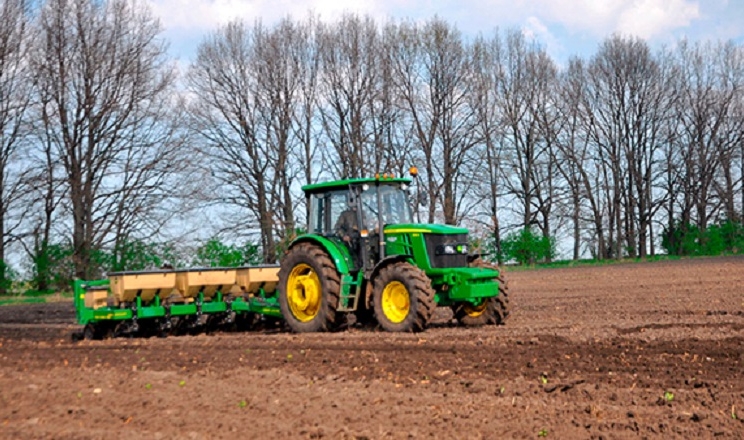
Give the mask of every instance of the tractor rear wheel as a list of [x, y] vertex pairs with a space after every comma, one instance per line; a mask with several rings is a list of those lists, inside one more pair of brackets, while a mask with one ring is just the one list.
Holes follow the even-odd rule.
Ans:
[[[457, 304], [452, 307], [454, 316], [460, 324], [467, 326], [498, 325], [503, 325], [510, 313], [510, 308], [507, 283], [501, 271], [496, 279], [499, 285], [499, 292], [498, 296], [488, 298], [484, 298], [480, 304], [462, 303]], [[487, 263], [481, 262], [478, 266], [498, 269], [498, 267]]]
[[286, 322], [291, 329], [296, 332], [313, 332], [334, 330], [337, 326], [337, 309], [339, 300], [340, 284], [340, 277], [333, 262], [323, 249], [311, 243], [301, 243], [291, 248], [282, 262], [278, 277], [279, 305]]
[[387, 331], [396, 332], [416, 332], [424, 330], [430, 322], [435, 306], [434, 298], [435, 292], [428, 277], [421, 269], [407, 262], [398, 262], [382, 268], [374, 281], [373, 296], [373, 306], [375, 317], [380, 325]]

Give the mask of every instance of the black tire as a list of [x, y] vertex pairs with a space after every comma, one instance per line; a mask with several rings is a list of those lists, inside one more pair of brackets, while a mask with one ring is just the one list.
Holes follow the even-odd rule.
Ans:
[[373, 296], [373, 306], [375, 317], [382, 328], [392, 332], [416, 332], [425, 330], [429, 323], [436, 306], [434, 300], [435, 292], [431, 285], [431, 281], [421, 269], [406, 262], [397, 262], [382, 268], [374, 281]]
[[497, 303], [496, 307], [494, 308], [495, 320], [495, 325], [504, 325], [511, 312], [510, 308], [508, 284], [501, 270], [497, 278], [499, 282], [499, 296], [495, 298]]
[[366, 282], [363, 289], [364, 293], [363, 297], [359, 299], [357, 309], [354, 313], [355, 317], [355, 324], [357, 327], [368, 328], [373, 328], [377, 326], [377, 322], [375, 316], [372, 299], [373, 287], [371, 282]]
[[86, 324], [83, 330], [83, 339], [86, 340], [94, 340], [99, 339], [94, 324]]
[[374, 328], [377, 322], [375, 317], [375, 313], [373, 309], [368, 309], [363, 305], [359, 305], [358, 309], [355, 312], [356, 326], [364, 328]]
[[338, 327], [337, 307], [339, 302], [340, 282], [340, 277], [333, 262], [325, 251], [318, 246], [311, 243], [301, 243], [291, 248], [281, 264], [278, 276], [279, 305], [285, 320], [290, 329], [297, 333], [309, 332], [332, 331]]
[[479, 305], [474, 305], [467, 303], [456, 304], [452, 307], [454, 316], [461, 325], [468, 326], [499, 325], [504, 325], [507, 318], [510, 312], [510, 308], [508, 292], [508, 286], [502, 272], [496, 266], [480, 261], [476, 261], [472, 266], [492, 268], [499, 270], [499, 274], [496, 279], [499, 284], [499, 292], [498, 296], [487, 298]]
[[256, 324], [257, 320], [257, 316], [255, 313], [247, 312], [236, 313], [234, 327], [235, 330], [240, 332], [253, 330]]
[[112, 324], [104, 321], [105, 322], [90, 323], [85, 326], [83, 330], [83, 339], [88, 340], [100, 340], [107, 339], [112, 337]]

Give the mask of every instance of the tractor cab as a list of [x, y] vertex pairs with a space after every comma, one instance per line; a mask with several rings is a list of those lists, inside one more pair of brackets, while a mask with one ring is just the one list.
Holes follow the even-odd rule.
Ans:
[[304, 188], [309, 198], [309, 233], [323, 236], [346, 248], [355, 271], [360, 270], [370, 271], [384, 255], [384, 229], [385, 225], [409, 224], [414, 222], [410, 204], [408, 188], [410, 184], [410, 179], [384, 178], [356, 179], [325, 184], [311, 185]]

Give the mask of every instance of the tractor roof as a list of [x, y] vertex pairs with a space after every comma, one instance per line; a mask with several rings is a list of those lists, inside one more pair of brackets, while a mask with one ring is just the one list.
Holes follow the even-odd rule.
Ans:
[[375, 184], [379, 182], [379, 184], [404, 183], [410, 184], [412, 179], [408, 178], [384, 177], [386, 175], [381, 175], [377, 177], [347, 179], [324, 182], [302, 186], [302, 190], [307, 194], [325, 192], [331, 190], [335, 190], [348, 188], [350, 185], [367, 183], [368, 184]]

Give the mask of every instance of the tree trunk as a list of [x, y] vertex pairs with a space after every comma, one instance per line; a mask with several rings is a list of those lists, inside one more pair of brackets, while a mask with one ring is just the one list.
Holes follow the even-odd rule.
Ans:
[[[8, 291], [7, 289], [8, 283], [7, 273], [8, 275], [6, 260], [5, 227], [5, 220], [4, 216], [5, 208], [2, 198], [0, 196], [0, 231], [2, 235], [0, 239], [0, 295], [5, 295]], [[2, 173], [0, 171], [0, 178], [2, 177]], [[2, 180], [0, 180], [0, 185], [2, 185]], [[0, 191], [0, 195], [2, 195], [2, 191]]]
[[572, 187], [572, 198], [573, 210], [572, 214], [573, 230], [573, 237], [574, 241], [573, 246], [573, 254], [572, 258], [574, 261], [578, 261], [580, 257], [580, 217], [581, 213], [580, 204], [580, 198], [578, 190], [578, 185], [575, 181]]

